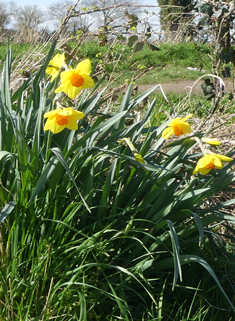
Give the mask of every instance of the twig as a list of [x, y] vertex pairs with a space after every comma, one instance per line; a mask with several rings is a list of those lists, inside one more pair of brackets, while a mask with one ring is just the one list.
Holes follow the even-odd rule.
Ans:
[[76, 17], [79, 15], [85, 15], [93, 13], [97, 13], [97, 12], [109, 10], [115, 8], [124, 7], [129, 8], [127, 7], [144, 8], [162, 8], [166, 7], [173, 8], [181, 8], [181, 6], [171, 5], [143, 5], [125, 4], [116, 4], [118, 5], [114, 5], [102, 8], [97, 8], [94, 10], [88, 10], [83, 12], [79, 11], [75, 11], [75, 14], [70, 16], [72, 17]]

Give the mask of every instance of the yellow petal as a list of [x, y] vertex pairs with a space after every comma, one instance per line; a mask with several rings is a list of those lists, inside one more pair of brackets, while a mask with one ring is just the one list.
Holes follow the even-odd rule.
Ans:
[[92, 78], [88, 75], [84, 74], [81, 74], [81, 76], [82, 76], [84, 80], [84, 84], [81, 86], [84, 88], [90, 88], [94, 87], [94, 82]]
[[194, 175], [199, 172], [203, 175], [207, 174], [211, 169], [207, 169], [203, 167], [201, 167], [201, 166], [197, 164], [193, 172], [193, 176]]
[[69, 70], [68, 70], [61, 72], [60, 77], [61, 83], [64, 83], [68, 81], [70, 82], [70, 78], [75, 72], [75, 70], [73, 69]]
[[50, 66], [46, 68], [46, 73], [52, 76], [51, 81], [55, 80], [54, 79], [58, 74], [59, 69], [58, 68], [53, 66]]
[[91, 71], [91, 63], [90, 59], [86, 59], [82, 61], [77, 65], [76, 70], [79, 71], [80, 74], [85, 74], [89, 75]]
[[59, 109], [57, 113], [62, 116], [71, 116], [73, 112], [73, 109], [71, 108], [61, 108], [63, 109]]
[[212, 138], [203, 137], [202, 139], [201, 137], [201, 141], [208, 144], [213, 145], [221, 145], [221, 142], [220, 142], [216, 140], [210, 139]]
[[44, 114], [44, 118], [54, 118], [56, 114], [57, 114], [59, 109], [55, 109], [55, 110], [50, 111]]
[[178, 123], [173, 126], [173, 130], [175, 135], [178, 136], [182, 135], [186, 133], [190, 133], [191, 132], [191, 128], [189, 124], [187, 123]]
[[55, 134], [61, 132], [65, 127], [65, 125], [61, 126], [56, 123], [56, 118], [52, 118], [54, 119], [47, 119], [47, 120], [44, 127], [44, 131], [50, 130]]
[[214, 155], [213, 160], [211, 163], [215, 166], [216, 169], [220, 169], [223, 168], [223, 164], [221, 160], [217, 157], [215, 157]]
[[73, 119], [78, 120], [82, 119], [85, 115], [83, 112], [78, 111], [77, 110], [75, 114], [74, 112], [71, 116]]
[[187, 123], [181, 123], [178, 125], [181, 130], [182, 130], [184, 134], [187, 133], [191, 133], [191, 126]]
[[64, 108], [62, 109], [58, 112], [58, 113], [63, 116], [68, 116], [68, 118], [70, 118], [76, 121], [77, 120], [83, 119], [82, 118], [86, 115], [83, 112], [77, 111], [71, 108]]
[[163, 139], [167, 139], [174, 134], [173, 128], [171, 127], [167, 127], [169, 128], [164, 129], [162, 133], [162, 137]]
[[72, 99], [76, 98], [77, 95], [81, 92], [82, 88], [83, 87], [77, 87], [70, 85], [68, 86], [67, 87], [67, 88], [63, 90], [68, 96], [68, 97]]
[[208, 172], [212, 169], [208, 169], [202, 168], [201, 167], [200, 172], [202, 175], [206, 175], [208, 173], [210, 173]]
[[47, 68], [46, 69], [46, 73], [51, 75], [52, 76], [51, 81], [53, 81], [58, 74], [60, 69], [65, 62], [65, 55], [63, 54], [57, 54], [49, 63]]
[[227, 156], [218, 154], [213, 154], [213, 156], [215, 156], [221, 160], [221, 161], [225, 161], [228, 162], [233, 160], [233, 159]]
[[178, 124], [181, 119], [182, 118], [176, 118], [172, 120], [171, 120], [168, 125], [168, 127], [173, 126], [177, 124]]
[[181, 122], [184, 122], [188, 119], [194, 115], [190, 114], [189, 115], [181, 119]]
[[76, 130], [78, 129], [78, 125], [76, 120], [71, 117], [69, 117], [68, 120], [68, 124], [66, 124], [66, 127], [71, 130]]
[[206, 155], [199, 159], [199, 160], [197, 164], [197, 165], [199, 168], [203, 168], [207, 166], [211, 163], [212, 159], [207, 153]]
[[55, 55], [55, 57], [53, 59], [53, 64], [55, 64], [57, 66], [61, 67], [65, 62], [65, 57], [64, 52], [63, 54], [59, 54]]
[[211, 163], [212, 159], [213, 158], [208, 156], [210, 155], [206, 154], [201, 158], [199, 159], [195, 168], [193, 172], [193, 174], [195, 174], [200, 171], [203, 175], [204, 175], [210, 171], [210, 169], [206, 169], [207, 166]]
[[61, 82], [60, 86], [56, 88], [58, 89], [55, 90], [55, 93], [60, 93], [58, 92], [64, 91], [64, 93], [66, 89], [67, 91], [67, 89], [70, 84], [70, 80], [65, 81], [67, 82]]
[[73, 99], [81, 92], [82, 88], [83, 87], [76, 87], [71, 84], [70, 80], [66, 80], [68, 81], [62, 83], [61, 81], [61, 85], [55, 90], [55, 93], [58, 93], [62, 91], [69, 96], [69, 98]]

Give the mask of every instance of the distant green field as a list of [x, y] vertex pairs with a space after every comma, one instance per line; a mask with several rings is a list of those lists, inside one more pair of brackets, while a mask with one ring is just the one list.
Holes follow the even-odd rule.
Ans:
[[[106, 71], [107, 73], [111, 73], [115, 67], [115, 72], [117, 73], [122, 72], [121, 76], [118, 81], [122, 84], [124, 79], [130, 79], [133, 75], [135, 73], [141, 72], [144, 68], [155, 67], [154, 69], [145, 76], [141, 77], [140, 83], [149, 84], [157, 82], [168, 81], [179, 79], [195, 79], [202, 75], [201, 69], [204, 72], [212, 72], [211, 67], [211, 60], [209, 56], [211, 48], [207, 45], [196, 45], [192, 43], [179, 43], [175, 44], [167, 43], [160, 43], [157, 47], [161, 50], [153, 51], [146, 44], [140, 52], [133, 53], [132, 49], [127, 46], [116, 44], [111, 51], [109, 46], [100, 47], [96, 42], [88, 42], [83, 44], [79, 50], [79, 56], [82, 58], [86, 57], [91, 59], [94, 62], [98, 60]], [[198, 71], [189, 71], [186, 67], [198, 68]], [[120, 59], [117, 65], [115, 64], [118, 59]]]
[[[85, 42], [77, 49], [77, 59], [89, 58], [92, 62], [100, 65], [107, 74], [111, 74], [115, 77], [119, 75], [118, 83], [122, 84], [126, 80], [139, 73], [145, 68], [154, 67], [151, 72], [149, 72], [140, 79], [138, 83], [149, 84], [157, 82], [162, 82], [180, 79], [195, 79], [202, 75], [202, 73], [208, 72], [212, 72], [211, 67], [211, 60], [209, 56], [211, 49], [208, 45], [196, 45], [192, 43], [179, 43], [175, 44], [167, 43], [161, 43], [156, 46], [161, 50], [155, 51], [151, 50], [146, 44], [141, 51], [133, 53], [132, 48], [122, 44], [115, 44], [110, 50], [110, 45], [106, 45], [102, 47], [94, 40], [89, 42]], [[9, 43], [12, 50], [12, 58], [20, 57], [32, 49], [33, 45], [27, 44]], [[8, 44], [0, 43], [0, 67], [6, 58]], [[72, 50], [76, 46], [77, 42], [68, 43]], [[199, 70], [193, 72], [187, 69], [187, 67], [197, 68]], [[40, 47], [40, 43], [34, 46]], [[46, 55], [46, 48], [43, 49]]]
[[[209, 44], [179, 43], [174, 44], [162, 42], [156, 45], [159, 50], [152, 50], [145, 44], [142, 50], [135, 52], [131, 48], [124, 44], [117, 43], [112, 46], [109, 44], [100, 47], [97, 41], [84, 42], [76, 48], [78, 42], [74, 41], [66, 44], [65, 52], [68, 54], [74, 50], [76, 52], [73, 60], [70, 56], [70, 62], [73, 67], [79, 61], [89, 58], [95, 68], [94, 73], [101, 70], [96, 77], [97, 82], [105, 73], [109, 76], [101, 85], [105, 85], [107, 79], [111, 80], [110, 88], [114, 88], [123, 84], [129, 82], [147, 68], [151, 69], [135, 80], [134, 84], [138, 85], [143, 84], [149, 85], [175, 81], [182, 79], [197, 79], [203, 75], [210, 73], [214, 73], [212, 68], [213, 62], [213, 49]], [[51, 44], [28, 44], [10, 43], [13, 61], [32, 52], [35, 48], [35, 53], [39, 52], [46, 55]], [[210, 109], [211, 102], [206, 100], [202, 95], [194, 95], [191, 99], [191, 111], [202, 105], [198, 114], [204, 115], [206, 110]], [[179, 94], [168, 93], [171, 102], [176, 108], [185, 95], [185, 93]], [[7, 52], [8, 44], [4, 43], [0, 43], [0, 69], [2, 68]], [[152, 98], [157, 97], [158, 105], [165, 109], [170, 108], [160, 92], [151, 94]], [[118, 101], [122, 99], [122, 95], [118, 95]], [[228, 100], [225, 96], [222, 101], [226, 100], [226, 105]], [[14, 69], [16, 65], [13, 64]]]
[[[19, 56], [23, 56], [29, 49], [31, 46], [31, 45], [26, 43], [22, 44], [17, 44], [19, 43], [13, 44], [10, 43], [9, 45], [12, 50], [12, 58], [14, 59]], [[0, 43], [0, 60], [1, 66], [4, 61], [5, 61], [8, 50], [8, 44], [2, 43]]]

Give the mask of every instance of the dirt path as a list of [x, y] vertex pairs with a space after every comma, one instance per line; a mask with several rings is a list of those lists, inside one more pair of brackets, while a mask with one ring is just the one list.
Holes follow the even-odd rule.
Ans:
[[[183, 93], [187, 93], [189, 92], [191, 87], [195, 84], [195, 80], [190, 80], [184, 79], [182, 80], [178, 80], [173, 82], [165, 83], [161, 83], [164, 92], [173, 92], [177, 94]], [[224, 92], [233, 92], [233, 82], [230, 80], [224, 80], [225, 86]], [[202, 91], [201, 84], [203, 83], [203, 79], [194, 86], [192, 93], [201, 94], [203, 94], [203, 89]], [[148, 89], [158, 84], [152, 84], [150, 85], [138, 85], [138, 89], [141, 93]], [[160, 88], [156, 90], [160, 91]]]

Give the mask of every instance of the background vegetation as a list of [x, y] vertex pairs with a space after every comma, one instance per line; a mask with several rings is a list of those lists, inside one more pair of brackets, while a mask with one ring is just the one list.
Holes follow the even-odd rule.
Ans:
[[[211, 170], [208, 175], [192, 174], [198, 159], [203, 155], [198, 142], [203, 137], [212, 137], [221, 140], [222, 146], [202, 146], [213, 153], [234, 157], [233, 125], [234, 113], [234, 90], [226, 91], [222, 81], [233, 80], [234, 67], [232, 35], [228, 47], [227, 34], [214, 28], [223, 14], [222, 23], [232, 23], [233, 16], [227, 4], [219, 14], [220, 7], [213, 4], [206, 13], [211, 41], [205, 41], [205, 29], [199, 34], [190, 33], [190, 41], [179, 24], [177, 34], [169, 33], [163, 40], [152, 40], [153, 28], [148, 24], [139, 32], [138, 12], [124, 13], [124, 24], [119, 28], [106, 17], [105, 26], [94, 33], [84, 32], [74, 24], [69, 23], [101, 8], [84, 8], [80, 11], [72, 7], [66, 12], [60, 28], [47, 39], [39, 32], [33, 42], [27, 41], [22, 44], [15, 38], [0, 44], [1, 75], [0, 94], [0, 308], [2, 320], [90, 320], [177, 321], [190, 320], [231, 321], [235, 318], [234, 309], [234, 159], [219, 170]], [[68, 64], [74, 67], [83, 59], [90, 58], [95, 86], [92, 90], [85, 90], [73, 101], [63, 94], [54, 95], [60, 79], [51, 82], [45, 71], [55, 53], [64, 53]], [[70, 107], [85, 113], [77, 131], [64, 130], [57, 135], [44, 130], [44, 113], [59, 106]], [[186, 136], [174, 137], [165, 142], [160, 133], [169, 125], [169, 117], [180, 117], [193, 113], [191, 120], [192, 133]], [[161, 83], [181, 79], [200, 81], [201, 94], [164, 92]], [[136, 152], [143, 157], [144, 163], [137, 161]], [[193, 10], [201, 10], [199, 4]], [[75, 34], [70, 30], [76, 26]], [[143, 90], [140, 85], [148, 86]]]

